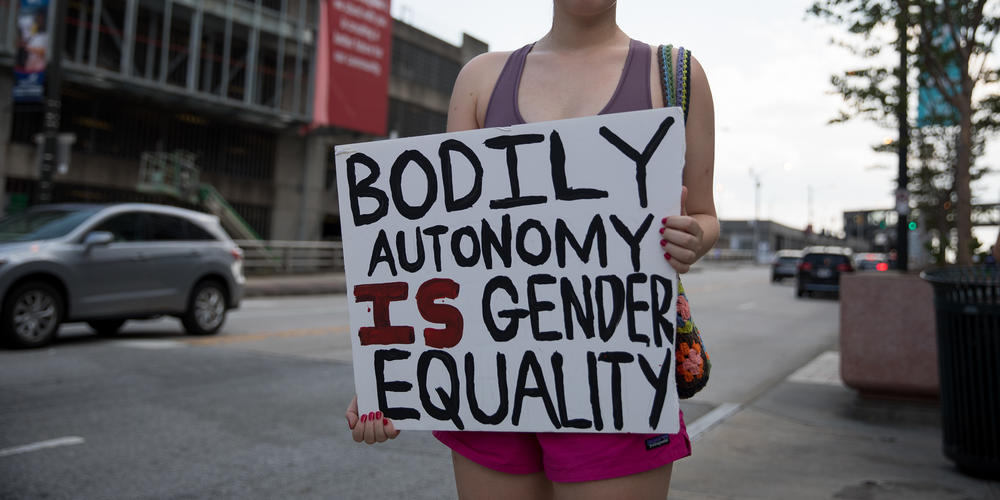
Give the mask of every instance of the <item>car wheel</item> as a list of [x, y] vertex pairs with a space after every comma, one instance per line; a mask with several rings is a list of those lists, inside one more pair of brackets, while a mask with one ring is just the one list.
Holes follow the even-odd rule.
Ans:
[[15, 347], [28, 348], [41, 347], [51, 342], [55, 337], [64, 315], [64, 300], [60, 292], [53, 286], [41, 281], [25, 283], [15, 288], [4, 301], [0, 323], [5, 339]]
[[226, 313], [226, 292], [222, 285], [216, 281], [206, 280], [198, 283], [194, 288], [188, 302], [188, 307], [181, 319], [188, 334], [195, 335], [209, 335], [217, 333], [225, 321]]
[[116, 335], [120, 331], [126, 320], [118, 319], [108, 319], [104, 320], [97, 320], [89, 321], [88, 324], [99, 336], [108, 337]]

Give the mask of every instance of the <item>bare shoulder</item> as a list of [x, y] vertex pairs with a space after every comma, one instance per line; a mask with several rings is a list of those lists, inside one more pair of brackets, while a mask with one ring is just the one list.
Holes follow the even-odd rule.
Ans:
[[481, 128], [489, 99], [498, 78], [511, 52], [507, 52], [490, 52], [479, 55], [467, 62], [458, 75], [452, 95], [449, 113], [449, 131], [465, 130], [475, 128]]

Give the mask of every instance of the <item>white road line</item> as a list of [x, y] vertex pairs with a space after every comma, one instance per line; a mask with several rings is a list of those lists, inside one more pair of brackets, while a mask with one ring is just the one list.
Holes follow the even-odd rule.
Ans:
[[734, 414], [741, 408], [741, 404], [729, 403], [724, 403], [715, 408], [711, 411], [695, 421], [687, 427], [687, 431], [689, 438], [692, 442], [696, 441], [709, 430]]
[[26, 453], [37, 451], [44, 449], [65, 446], [82, 444], [85, 442], [84, 438], [75, 436], [70, 436], [44, 441], [42, 441], [26, 445], [4, 449], [0, 449], [0, 457]]

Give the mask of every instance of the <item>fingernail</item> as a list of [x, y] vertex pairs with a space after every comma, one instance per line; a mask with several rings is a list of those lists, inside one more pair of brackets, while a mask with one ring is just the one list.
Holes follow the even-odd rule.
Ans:
[[380, 419], [382, 419], [382, 413], [381, 411], [377, 411], [374, 418], [377, 420]]
[[666, 260], [671, 260], [672, 257], [671, 256], [669, 253], [665, 253], [664, 256]]
[[666, 228], [660, 228], [659, 231], [660, 234], [664, 234]]
[[661, 240], [660, 243], [661, 246], [665, 247], [667, 244], [668, 243], [664, 240]]
[[661, 223], [664, 224], [667, 222], [668, 218], [666, 217], [662, 219]]
[[360, 419], [360, 422], [366, 422], [367, 418], [367, 415], [362, 415]]
[[370, 412], [368, 415], [368, 419], [370, 420], [374, 420], [375, 419], [375, 415], [374, 412]]
[[388, 420], [385, 418], [383, 418], [382, 421], [383, 421], [383, 425], [388, 425]]

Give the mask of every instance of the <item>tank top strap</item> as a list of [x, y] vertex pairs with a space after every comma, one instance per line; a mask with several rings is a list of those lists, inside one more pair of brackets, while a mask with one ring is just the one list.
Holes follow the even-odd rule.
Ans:
[[624, 69], [617, 89], [608, 103], [601, 113], [615, 113], [648, 109], [652, 108], [651, 90], [650, 85], [651, 61], [652, 52], [648, 44], [632, 39]]
[[517, 112], [517, 93], [527, 56], [535, 44], [531, 43], [513, 52], [509, 55], [493, 90], [484, 119], [483, 127], [494, 127], [507, 126], [524, 123]]

